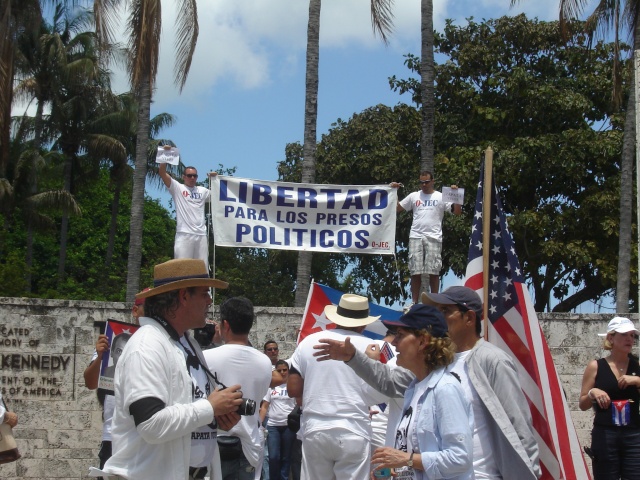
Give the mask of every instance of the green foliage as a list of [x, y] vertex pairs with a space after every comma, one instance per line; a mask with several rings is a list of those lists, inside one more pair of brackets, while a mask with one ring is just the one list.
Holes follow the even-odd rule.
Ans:
[[[126, 271], [127, 266], [131, 180], [125, 187], [119, 206], [113, 260], [109, 268], [104, 265], [113, 196], [109, 181], [109, 171], [104, 167], [91, 182], [80, 183], [76, 198], [84, 214], [70, 218], [67, 252], [67, 275], [61, 283], [56, 273], [59, 244], [57, 229], [36, 234], [34, 245], [33, 290], [31, 296], [45, 298], [60, 298], [111, 301], [123, 301], [125, 297]], [[158, 202], [147, 197], [145, 204], [145, 216], [143, 246], [143, 274], [144, 285], [152, 285], [153, 265], [172, 258], [175, 222]], [[20, 283], [24, 277], [25, 230], [20, 216], [16, 215], [14, 224], [0, 238], [0, 296], [24, 296], [24, 285]], [[60, 222], [59, 214], [54, 221]]]
[[[562, 41], [557, 22], [538, 22], [522, 15], [457, 26], [448, 21], [444, 32], [435, 36], [435, 50], [445, 61], [436, 66], [436, 187], [456, 184], [465, 187], [465, 203], [462, 217], [445, 216], [443, 258], [444, 266], [460, 276], [464, 275], [482, 153], [490, 144], [497, 153], [494, 162], [494, 173], [526, 276], [534, 288], [536, 311], [549, 310], [553, 298], [560, 301], [555, 310], [568, 310], [587, 300], [597, 300], [614, 286], [616, 264], [619, 185], [619, 160], [622, 141], [619, 119], [615, 117], [610, 98], [614, 51], [612, 44], [598, 43], [589, 49], [580, 24], [576, 24], [567, 44]], [[400, 198], [417, 188], [419, 169], [420, 116], [416, 108], [401, 104], [393, 108], [377, 105], [345, 121], [338, 120], [318, 145], [317, 183], [386, 184], [393, 180], [404, 183]], [[399, 300], [404, 296], [389, 273], [396, 271], [393, 258], [353, 255], [349, 279], [352, 285], [367, 286], [374, 299]], [[410, 215], [398, 214], [397, 251], [404, 286], [408, 283], [406, 253]], [[420, 98], [419, 81], [414, 78], [403, 80], [391, 79], [391, 87], [410, 94], [415, 101]], [[294, 173], [296, 158], [294, 154], [280, 167]], [[417, 57], [407, 56], [407, 64], [414, 72], [420, 71]], [[571, 287], [578, 291], [568, 297]]]

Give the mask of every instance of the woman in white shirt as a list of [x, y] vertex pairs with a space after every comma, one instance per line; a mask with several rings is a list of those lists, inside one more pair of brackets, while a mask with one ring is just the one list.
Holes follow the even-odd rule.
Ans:
[[287, 362], [279, 359], [274, 368], [283, 376], [283, 383], [269, 390], [263, 401], [260, 411], [260, 418], [263, 422], [268, 412], [267, 431], [267, 443], [269, 454], [269, 474], [270, 480], [288, 480], [292, 446], [296, 437], [295, 433], [288, 428], [287, 421], [288, 416], [296, 405], [296, 399], [288, 397], [287, 382], [289, 368]]

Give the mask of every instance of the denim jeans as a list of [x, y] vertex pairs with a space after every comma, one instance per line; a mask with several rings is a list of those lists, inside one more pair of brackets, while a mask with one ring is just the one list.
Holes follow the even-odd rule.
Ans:
[[640, 480], [640, 429], [636, 428], [614, 427], [606, 427], [594, 425], [592, 432], [592, 449], [594, 457], [592, 463], [594, 480]]
[[241, 457], [231, 460], [227, 460], [221, 461], [222, 476], [223, 480], [254, 480], [255, 476], [255, 468], [251, 466], [247, 459], [242, 455]]
[[269, 456], [269, 468], [270, 480], [288, 480], [291, 457], [292, 445], [297, 435], [286, 426], [268, 426], [267, 427], [268, 432], [267, 441]]

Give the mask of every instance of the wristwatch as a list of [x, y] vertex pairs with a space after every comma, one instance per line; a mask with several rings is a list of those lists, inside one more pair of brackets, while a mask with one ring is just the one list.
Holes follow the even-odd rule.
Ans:
[[413, 458], [414, 452], [411, 452], [409, 459], [407, 462], [407, 466], [411, 468], [413, 468]]

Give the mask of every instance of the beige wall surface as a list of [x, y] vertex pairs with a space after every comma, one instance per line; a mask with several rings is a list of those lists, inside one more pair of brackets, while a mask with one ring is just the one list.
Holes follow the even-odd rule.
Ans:
[[[86, 478], [90, 465], [97, 465], [97, 455], [102, 429], [101, 410], [94, 391], [86, 390], [82, 373], [90, 360], [101, 323], [109, 319], [129, 321], [131, 305], [120, 303], [26, 299], [0, 297], [0, 389], [10, 408], [18, 413], [21, 422], [14, 432], [22, 457], [16, 462], [0, 466], [0, 478], [5, 480], [26, 479], [73, 479]], [[604, 331], [611, 315], [585, 314], [546, 314], [539, 317], [567, 397], [578, 434], [583, 446], [589, 442], [592, 413], [578, 411], [577, 402], [582, 374], [589, 360], [602, 356], [601, 340], [596, 333]], [[280, 347], [280, 358], [288, 358], [294, 350], [302, 313], [300, 308], [256, 307], [257, 322], [250, 336], [251, 343], [261, 350], [265, 340], [275, 339]]]

